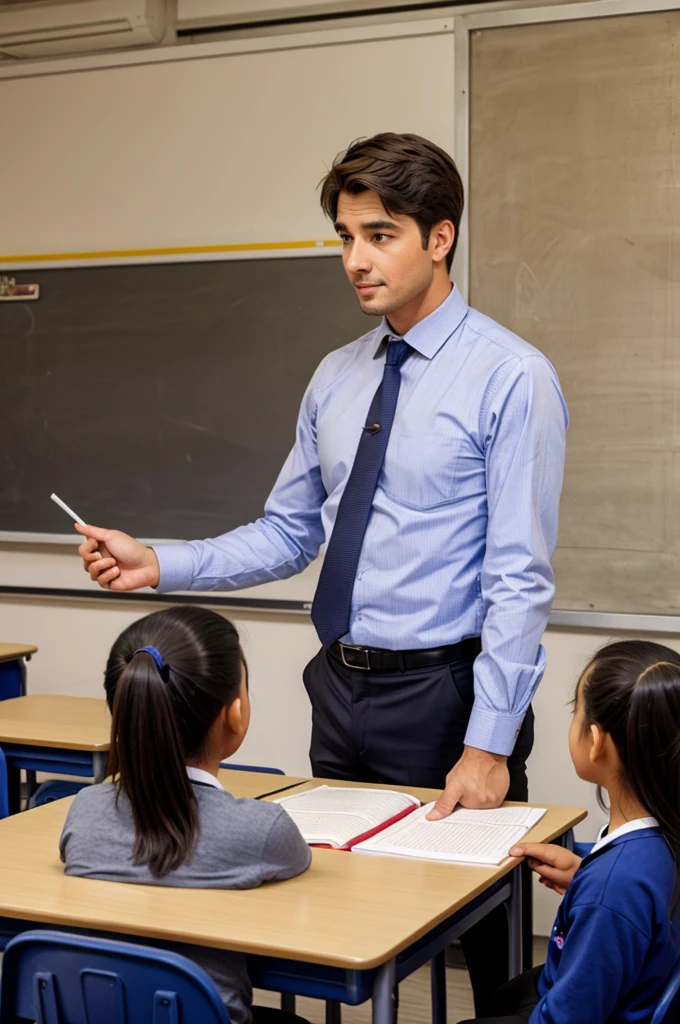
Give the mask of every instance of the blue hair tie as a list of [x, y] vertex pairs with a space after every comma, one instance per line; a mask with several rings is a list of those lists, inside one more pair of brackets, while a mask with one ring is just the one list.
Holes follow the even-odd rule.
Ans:
[[143, 652], [150, 654], [157, 666], [159, 671], [165, 680], [167, 678], [167, 674], [169, 670], [169, 667], [156, 647], [152, 646], [146, 646], [136, 650], [133, 655]]

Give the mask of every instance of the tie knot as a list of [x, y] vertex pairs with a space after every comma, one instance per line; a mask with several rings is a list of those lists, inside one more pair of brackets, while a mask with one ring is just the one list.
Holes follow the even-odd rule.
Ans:
[[386, 360], [386, 364], [401, 367], [407, 357], [412, 350], [410, 345], [402, 339], [398, 339], [389, 342], [387, 347]]

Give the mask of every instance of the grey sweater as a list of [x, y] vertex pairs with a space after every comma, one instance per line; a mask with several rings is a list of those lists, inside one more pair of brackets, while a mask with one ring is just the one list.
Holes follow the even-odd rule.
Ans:
[[[152, 875], [146, 866], [134, 865], [131, 860], [135, 834], [130, 803], [122, 792], [116, 806], [114, 785], [107, 783], [89, 786], [78, 793], [68, 813], [60, 841], [60, 853], [67, 874], [94, 879], [163, 886], [240, 889], [255, 888], [265, 881], [289, 879], [305, 871], [311, 862], [311, 852], [293, 821], [279, 805], [251, 799], [236, 799], [225, 791], [194, 781], [193, 786], [199, 808], [199, 832], [191, 859], [161, 879]], [[252, 992], [244, 954], [205, 949], [197, 946], [153, 942], [188, 956], [206, 970], [216, 983], [234, 1024], [250, 1024]]]

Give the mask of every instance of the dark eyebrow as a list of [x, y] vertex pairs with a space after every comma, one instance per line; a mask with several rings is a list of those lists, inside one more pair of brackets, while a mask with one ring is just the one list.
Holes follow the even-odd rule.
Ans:
[[[383, 229], [394, 230], [400, 230], [399, 225], [394, 222], [387, 220], [375, 220], [373, 221], [365, 222], [360, 226], [365, 230], [379, 230]], [[335, 222], [334, 227], [337, 233], [349, 233], [347, 226], [340, 222]]]
[[361, 228], [373, 230], [385, 229], [392, 230], [399, 230], [399, 225], [394, 222], [387, 220], [376, 220], [374, 221], [364, 222]]

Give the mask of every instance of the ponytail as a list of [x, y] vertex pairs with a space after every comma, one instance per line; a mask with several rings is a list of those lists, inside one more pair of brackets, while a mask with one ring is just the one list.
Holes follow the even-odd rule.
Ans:
[[149, 653], [139, 650], [133, 657], [118, 682], [113, 708], [112, 737], [109, 759], [109, 773], [118, 779], [119, 794], [122, 790], [130, 801], [135, 827], [134, 864], [147, 864], [154, 875], [163, 877], [189, 859], [195, 841], [197, 822], [196, 800], [186, 771], [184, 754], [175, 710], [169, 688]]
[[196, 607], [179, 607], [152, 614], [129, 627], [114, 644], [107, 663], [105, 687], [112, 716], [111, 741], [108, 770], [117, 786], [117, 801], [122, 792], [130, 802], [135, 828], [133, 863], [148, 866], [153, 875], [161, 878], [185, 863], [192, 854], [198, 831], [198, 809], [195, 794], [185, 768], [188, 760], [200, 758], [209, 731], [221, 709], [238, 697], [244, 663], [234, 626], [216, 613]]

